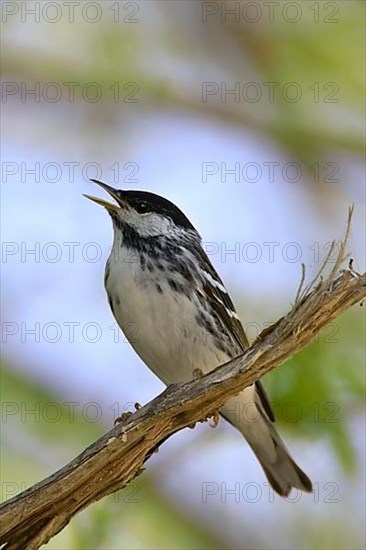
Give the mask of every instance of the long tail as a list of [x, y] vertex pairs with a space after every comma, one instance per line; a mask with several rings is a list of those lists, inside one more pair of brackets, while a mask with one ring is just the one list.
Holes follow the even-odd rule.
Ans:
[[237, 396], [230, 399], [220, 411], [225, 418], [243, 434], [259, 461], [272, 488], [281, 496], [287, 496], [290, 492], [292, 487], [307, 492], [312, 492], [312, 482], [292, 459], [284, 443], [273, 425], [273, 419], [268, 400], [261, 385], [256, 384], [247, 388]]

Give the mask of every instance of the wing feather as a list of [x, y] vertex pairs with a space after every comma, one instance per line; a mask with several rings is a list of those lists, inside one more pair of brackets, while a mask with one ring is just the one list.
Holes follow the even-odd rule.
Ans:
[[[207, 271], [203, 273], [203, 289], [206, 299], [208, 299], [211, 307], [224, 325], [227, 331], [231, 335], [241, 351], [243, 351], [249, 346], [249, 342], [231, 299], [225, 288], [224, 284], [203, 250], [204, 257], [202, 259]], [[276, 420], [268, 397], [260, 380], [255, 382], [256, 392], [260, 403], [268, 418], [273, 422]]]

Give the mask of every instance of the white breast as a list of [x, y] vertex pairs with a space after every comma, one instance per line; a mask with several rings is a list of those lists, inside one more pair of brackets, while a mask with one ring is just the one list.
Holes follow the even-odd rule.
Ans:
[[[166, 384], [191, 380], [194, 369], [200, 369], [205, 373], [229, 359], [224, 353], [217, 349], [210, 334], [205, 331], [196, 321], [197, 304], [183, 294], [172, 291], [166, 280], [166, 275], [156, 270], [151, 273], [146, 268], [142, 271], [139, 257], [133, 257], [132, 252], [120, 248], [118, 256], [111, 254], [109, 261], [109, 274], [106, 281], [106, 289], [111, 300], [114, 314], [117, 322], [135, 350], [148, 367]], [[162, 292], [158, 292], [157, 285], [160, 285]]]

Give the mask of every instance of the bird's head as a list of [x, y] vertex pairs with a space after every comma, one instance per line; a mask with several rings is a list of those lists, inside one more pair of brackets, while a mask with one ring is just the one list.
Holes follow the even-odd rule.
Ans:
[[181, 231], [197, 233], [195, 229], [188, 219], [178, 207], [168, 200], [151, 192], [130, 190], [118, 190], [98, 180], [92, 179], [92, 181], [101, 187], [114, 199], [115, 204], [95, 196], [85, 195], [84, 196], [102, 206], [106, 208], [112, 219], [115, 230], [126, 225], [133, 229], [142, 238], [162, 235], [169, 236]]

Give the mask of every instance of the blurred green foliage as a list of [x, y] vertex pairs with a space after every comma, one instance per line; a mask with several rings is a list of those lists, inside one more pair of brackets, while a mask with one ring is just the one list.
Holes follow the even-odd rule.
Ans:
[[350, 473], [355, 471], [357, 456], [351, 439], [349, 422], [352, 417], [363, 414], [365, 403], [365, 322], [364, 307], [356, 306], [343, 316], [330, 324], [314, 338], [314, 342], [284, 364], [267, 375], [264, 380], [273, 402], [278, 404], [274, 409], [279, 423], [283, 423], [285, 429], [293, 433], [295, 437], [312, 441], [316, 439], [329, 440], [338, 459], [344, 468]]
[[[325, 9], [322, 2], [315, 2], [321, 11], [318, 23], [315, 12], [303, 4], [301, 22], [291, 24], [279, 15], [271, 23], [264, 18], [259, 24], [253, 25], [243, 20], [235, 24], [228, 16], [226, 25], [209, 20], [204, 26], [195, 24], [201, 19], [202, 2], [141, 2], [139, 6], [140, 20], [146, 23], [149, 16], [157, 9], [163, 25], [150, 25], [147, 32], [144, 24], [118, 26], [110, 21], [98, 26], [98, 30], [77, 19], [72, 26], [59, 24], [56, 35], [51, 24], [43, 26], [44, 38], [52, 40], [53, 50], [29, 48], [20, 52], [17, 44], [10, 41], [3, 57], [3, 71], [9, 79], [19, 79], [44, 84], [52, 81], [81, 83], [75, 90], [75, 97], [80, 99], [84, 84], [96, 81], [105, 89], [115, 81], [136, 82], [144, 99], [144, 107], [148, 112], [156, 107], [178, 109], [232, 125], [254, 130], [271, 138], [296, 160], [310, 165], [336, 151], [364, 157], [365, 141], [362, 125], [356, 130], [354, 122], [363, 119], [365, 111], [364, 39], [365, 3], [358, 0], [339, 0]], [[220, 79], [214, 77], [217, 72], [227, 84], [255, 82], [265, 90], [264, 83], [275, 83], [274, 101], [268, 101], [268, 96], [257, 102], [202, 102], [201, 86], [188, 78], [182, 81], [179, 70], [166, 71], [145, 60], [147, 51], [158, 54], [163, 50], [170, 67], [192, 66], [192, 76], [203, 69], [206, 76], [208, 67], [212, 67], [212, 78], [205, 78], [220, 83]], [[95, 113], [100, 119], [107, 118], [110, 125], [117, 124], [117, 118], [109, 115], [117, 109], [111, 92], [110, 101]], [[286, 86], [294, 82], [301, 91], [301, 101], [288, 101]], [[79, 116], [89, 118], [92, 105], [82, 101]], [[325, 21], [333, 4], [337, 7], [333, 24]], [[182, 18], [191, 27], [188, 34], [179, 32]], [[222, 51], [231, 51], [230, 63], [223, 57]], [[128, 112], [119, 108], [119, 117], [128, 116]], [[32, 62], [36, 51], [37, 63]]]

